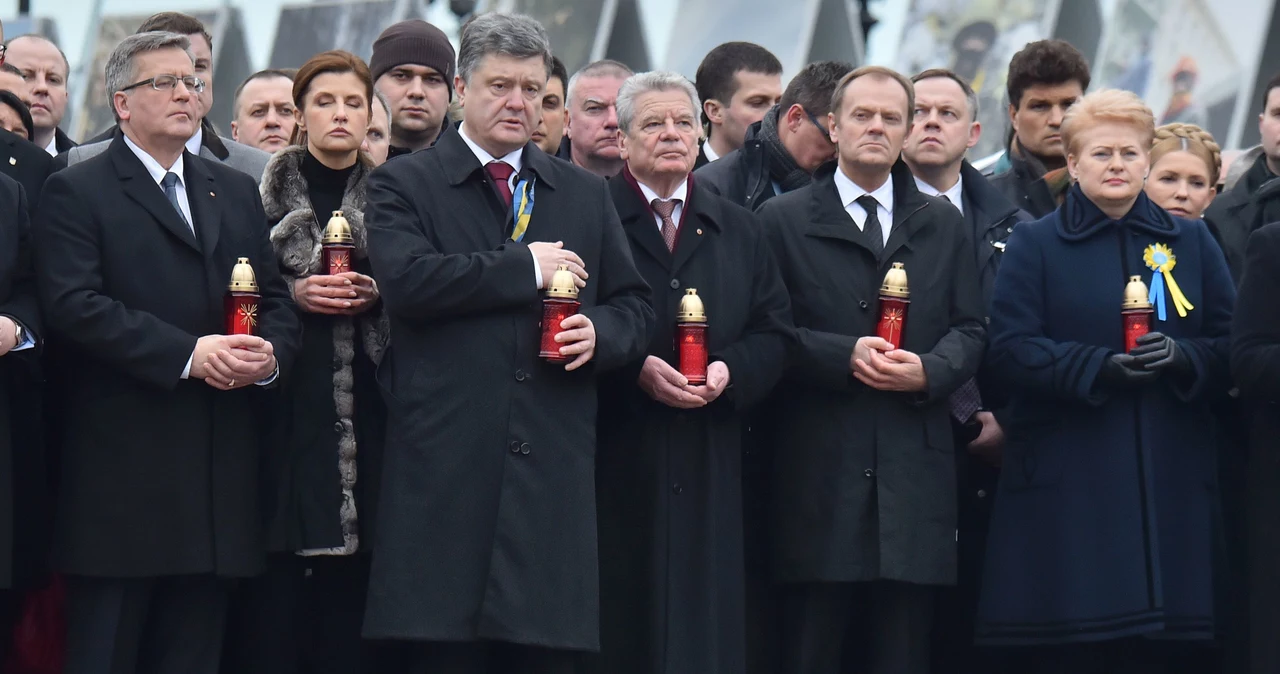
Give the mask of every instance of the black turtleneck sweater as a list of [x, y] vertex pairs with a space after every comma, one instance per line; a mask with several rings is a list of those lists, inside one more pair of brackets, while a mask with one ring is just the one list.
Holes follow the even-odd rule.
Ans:
[[332, 169], [324, 165], [308, 151], [303, 159], [300, 171], [308, 186], [308, 196], [320, 227], [326, 226], [333, 211], [342, 209], [342, 203], [345, 189], [357, 164], [338, 170]]

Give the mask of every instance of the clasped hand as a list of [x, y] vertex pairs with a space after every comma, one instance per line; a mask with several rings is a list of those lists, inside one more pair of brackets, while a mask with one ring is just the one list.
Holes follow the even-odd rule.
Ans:
[[921, 392], [927, 389], [927, 377], [920, 358], [917, 354], [901, 349], [895, 349], [891, 343], [879, 337], [862, 337], [857, 340], [850, 362], [850, 368], [855, 378], [862, 383], [877, 390], [899, 392]]
[[707, 370], [707, 383], [701, 386], [691, 386], [687, 378], [661, 358], [652, 355], [647, 357], [641, 371], [638, 383], [642, 390], [657, 402], [678, 409], [693, 409], [705, 406], [715, 401], [728, 388], [730, 381], [730, 373], [726, 364], [722, 361], [716, 361], [709, 364]]
[[1183, 376], [1192, 370], [1191, 362], [1176, 341], [1160, 332], [1151, 332], [1137, 338], [1135, 348], [1129, 353], [1112, 354], [1104, 364], [1099, 376], [1106, 383], [1117, 388], [1135, 388], [1157, 379], [1166, 371]]
[[272, 376], [277, 367], [272, 344], [260, 337], [247, 335], [209, 335], [199, 338], [193, 355], [190, 376], [201, 379], [214, 388], [221, 390], [230, 390], [253, 385]]
[[315, 275], [299, 279], [294, 282], [294, 296], [296, 304], [304, 311], [309, 313], [333, 315], [355, 315], [368, 310], [379, 297], [375, 281], [370, 277], [354, 272], [346, 272], [338, 275]]

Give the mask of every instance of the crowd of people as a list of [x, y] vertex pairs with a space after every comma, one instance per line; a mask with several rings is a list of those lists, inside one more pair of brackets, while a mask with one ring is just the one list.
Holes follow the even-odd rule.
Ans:
[[35, 34], [11, 38], [0, 53], [0, 370], [0, 663], [6, 671], [79, 674], [978, 674], [1280, 673], [1280, 578], [1270, 568], [1280, 556], [1280, 309], [1280, 180], [1280, 75], [1263, 92], [1260, 154], [1229, 179], [1218, 142], [1194, 124], [1161, 125], [1134, 93], [1090, 89], [1088, 60], [1060, 39], [1028, 43], [1008, 65], [1009, 151], [988, 175], [965, 158], [983, 133], [971, 84], [946, 68], [912, 74], [827, 60], [806, 65], [784, 87], [780, 60], [755, 43], [727, 42], [708, 53], [694, 79], [604, 59], [568, 73], [538, 22], [519, 14], [481, 13], [463, 24], [457, 54], [446, 33], [419, 19], [390, 25], [374, 43], [369, 63], [346, 51], [322, 51], [297, 69], [263, 69], [237, 86], [229, 138], [212, 125], [212, 37], [195, 17], [164, 11], [112, 50], [104, 73], [116, 126], [78, 145], [61, 132], [70, 67], [56, 44]]

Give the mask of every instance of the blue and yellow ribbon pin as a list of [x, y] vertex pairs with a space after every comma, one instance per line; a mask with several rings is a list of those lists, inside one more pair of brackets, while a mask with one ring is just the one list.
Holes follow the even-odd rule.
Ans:
[[528, 179], [521, 179], [516, 186], [512, 201], [513, 217], [513, 228], [511, 236], [511, 241], [521, 242], [529, 224], [534, 203], [534, 186], [532, 178]]
[[1188, 311], [1195, 309], [1180, 289], [1173, 277], [1172, 271], [1176, 264], [1176, 257], [1169, 246], [1165, 244], [1151, 244], [1144, 250], [1143, 259], [1147, 267], [1153, 271], [1152, 282], [1150, 286], [1149, 301], [1155, 305], [1158, 320], [1166, 321], [1166, 312], [1164, 294], [1164, 287], [1167, 285], [1176, 311], [1180, 317], [1186, 317]]

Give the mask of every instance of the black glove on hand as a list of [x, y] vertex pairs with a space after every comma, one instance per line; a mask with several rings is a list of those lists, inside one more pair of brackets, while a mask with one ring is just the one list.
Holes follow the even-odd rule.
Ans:
[[1128, 354], [1119, 353], [1111, 356], [1105, 361], [1098, 376], [1101, 383], [1113, 389], [1132, 389], [1141, 387], [1157, 379], [1161, 373], [1159, 370], [1151, 370], [1141, 369], [1135, 357]]
[[1129, 354], [1136, 359], [1138, 367], [1145, 370], [1162, 371], [1166, 370], [1177, 375], [1188, 375], [1193, 373], [1193, 367], [1185, 353], [1173, 339], [1158, 332], [1151, 332], [1136, 339], [1136, 346]]

